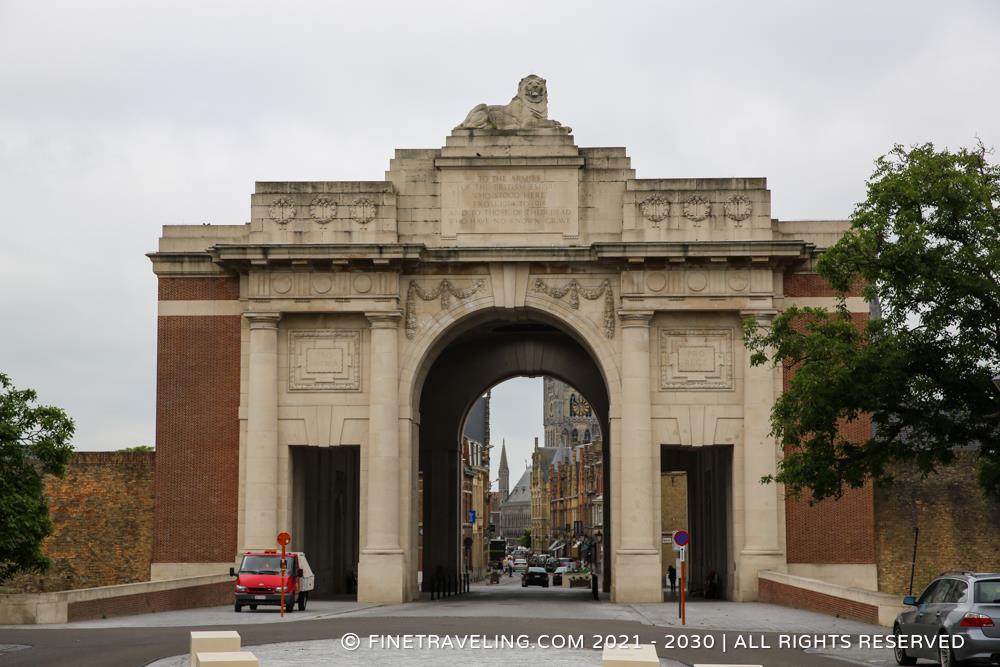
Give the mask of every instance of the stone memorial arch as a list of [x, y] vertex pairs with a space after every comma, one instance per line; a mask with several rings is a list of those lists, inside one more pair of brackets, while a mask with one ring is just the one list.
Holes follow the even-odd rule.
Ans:
[[[151, 262], [159, 280], [157, 413], [157, 499], [153, 578], [226, 571], [240, 550], [273, 547], [276, 533], [287, 529], [310, 556], [326, 591], [343, 593], [356, 573], [359, 600], [403, 603], [419, 596], [417, 572], [417, 474], [424, 471], [425, 573], [459, 568], [458, 444], [462, 421], [477, 394], [513, 375], [552, 375], [576, 386], [594, 407], [606, 437], [606, 580], [617, 602], [660, 601], [660, 475], [673, 451], [726, 460], [710, 522], [724, 591], [730, 599], [754, 599], [761, 569], [785, 570], [803, 549], [788, 543], [810, 517], [798, 510], [788, 516], [781, 488], [758, 481], [774, 471], [779, 454], [769, 431], [769, 410], [782, 386], [782, 370], [749, 366], [741, 341], [741, 320], [751, 316], [763, 327], [788, 303], [833, 304], [833, 294], [811, 273], [815, 256], [845, 229], [842, 222], [792, 222], [773, 220], [764, 178], [637, 179], [624, 148], [578, 148], [568, 127], [548, 118], [546, 81], [530, 75], [508, 105], [477, 105], [438, 149], [397, 149], [383, 180], [354, 182], [258, 182], [244, 225], [166, 226]], [[868, 576], [874, 564], [813, 559], [815, 567]], [[854, 296], [848, 304], [861, 314], [865, 306]]]

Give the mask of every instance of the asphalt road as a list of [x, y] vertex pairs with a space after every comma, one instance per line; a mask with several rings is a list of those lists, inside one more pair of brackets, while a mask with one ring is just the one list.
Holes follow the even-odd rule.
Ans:
[[[845, 663], [841, 660], [791, 649], [736, 649], [723, 654], [719, 649], [664, 649], [664, 635], [713, 636], [717, 647], [721, 646], [723, 632], [659, 627], [632, 622], [586, 619], [551, 619], [495, 617], [456, 618], [410, 617], [348, 617], [295, 622], [245, 625], [238, 628], [245, 646], [274, 643], [338, 638], [349, 631], [362, 636], [385, 634], [488, 635], [503, 634], [526, 635], [534, 639], [542, 634], [637, 635], [642, 643], [656, 642], [659, 655], [688, 664], [705, 663], [760, 665], [767, 667], [843, 667]], [[212, 629], [202, 627], [146, 627], [67, 629], [0, 629], [0, 644], [23, 644], [32, 648], [0, 654], [0, 667], [42, 666], [103, 667], [140, 667], [161, 658], [188, 653], [190, 631]], [[751, 638], [777, 646], [777, 635], [773, 633], [752, 633]], [[736, 633], [726, 632], [731, 642]], [[215, 629], [229, 629], [233, 626], [221, 626]]]

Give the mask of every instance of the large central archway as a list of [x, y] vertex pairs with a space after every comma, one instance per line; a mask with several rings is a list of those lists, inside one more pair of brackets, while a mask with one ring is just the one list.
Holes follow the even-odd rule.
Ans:
[[[526, 309], [489, 309], [463, 321], [442, 337], [427, 358], [414, 384], [413, 404], [419, 406], [417, 437], [419, 468], [423, 477], [423, 557], [424, 589], [428, 590], [430, 576], [462, 573], [462, 548], [460, 536], [461, 434], [466, 417], [477, 397], [494, 385], [515, 376], [551, 376], [574, 386], [590, 403], [606, 436], [603, 449], [604, 489], [610, 486], [610, 400], [607, 382], [592, 351], [566, 324], [543, 312]], [[603, 589], [609, 592], [611, 583], [610, 552], [610, 502], [604, 505], [605, 538], [603, 544]]]

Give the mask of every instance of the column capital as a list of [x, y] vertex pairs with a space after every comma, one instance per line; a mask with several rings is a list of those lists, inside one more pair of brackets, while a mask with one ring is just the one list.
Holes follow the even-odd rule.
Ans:
[[739, 311], [741, 319], [753, 318], [760, 326], [765, 326], [769, 327], [774, 318], [778, 315], [778, 311], [774, 309], [745, 309]]
[[619, 310], [618, 315], [622, 328], [635, 327], [648, 327], [653, 315], [653, 311], [649, 310]]
[[371, 312], [366, 312], [365, 316], [369, 321], [372, 329], [397, 329], [402, 316], [401, 311], [373, 311]]
[[243, 314], [244, 318], [248, 321], [251, 329], [276, 329], [281, 316], [280, 313], [249, 312]]

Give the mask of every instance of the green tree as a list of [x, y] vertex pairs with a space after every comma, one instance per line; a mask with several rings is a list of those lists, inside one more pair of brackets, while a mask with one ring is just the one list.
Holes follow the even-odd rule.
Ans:
[[8, 377], [0, 372], [0, 581], [5, 581], [19, 571], [44, 571], [50, 563], [41, 550], [42, 540], [51, 533], [52, 527], [42, 483], [45, 474], [62, 476], [72, 454], [70, 440], [74, 431], [74, 423], [60, 408], [36, 405], [37, 393], [31, 389], [17, 390]]
[[[989, 495], [1000, 498], [1000, 397], [991, 380], [1000, 370], [1000, 173], [983, 146], [953, 152], [927, 144], [907, 149], [899, 145], [876, 161], [876, 170], [867, 185], [867, 197], [853, 212], [850, 230], [819, 258], [816, 271], [843, 294], [860, 284], [863, 296], [879, 305], [881, 316], [856, 325], [842, 298], [835, 310], [791, 307], [776, 318], [770, 330], [758, 330], [750, 319], [744, 325], [744, 337], [754, 365], [780, 361], [796, 370], [787, 390], [777, 401], [771, 414], [772, 431], [786, 451], [775, 476], [764, 480], [783, 482], [791, 493], [809, 492], [814, 500], [840, 496], [847, 487], [861, 487], [869, 478], [880, 484], [891, 483], [893, 464], [912, 461], [925, 477], [937, 467], [954, 462], [956, 449], [979, 445], [979, 483]], [[872, 437], [859, 441], [846, 438], [841, 427], [867, 415], [873, 419]]]
[[530, 529], [529, 529], [524, 531], [524, 532], [520, 538], [518, 538], [518, 541], [521, 546], [528, 547], [530, 548], [531, 544], [531, 533]]
[[154, 447], [150, 445], [135, 445], [137, 446], [127, 447], [122, 449], [121, 451], [126, 452], [130, 452], [147, 453], [155, 451]]

